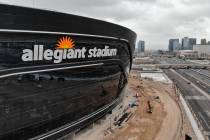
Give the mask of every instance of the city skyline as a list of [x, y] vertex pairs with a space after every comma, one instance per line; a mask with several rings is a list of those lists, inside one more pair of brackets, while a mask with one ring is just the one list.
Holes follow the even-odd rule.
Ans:
[[182, 51], [183, 51], [184, 54], [187, 50], [188, 53], [198, 53], [198, 56], [203, 56], [207, 57], [209, 55], [207, 55], [210, 51], [210, 41], [206, 40], [206, 38], [202, 38], [198, 44], [198, 42], [197, 38], [194, 38], [184, 37], [180, 39], [178, 38], [169, 39], [168, 45], [168, 49], [169, 53], [176, 53]]
[[147, 49], [153, 50], [164, 49], [166, 50], [168, 47], [168, 40], [171, 38], [181, 38], [185, 36], [196, 38], [199, 40], [203, 38], [210, 40], [210, 14], [209, 16], [210, 8], [210, 4], [208, 0], [203, 0], [199, 1], [193, 0], [178, 0], [174, 1], [168, 0], [111, 0], [102, 1], [92, 0], [87, 1], [75, 0], [55, 0], [52, 2], [49, 0], [31, 0], [27, 1], [15, 0], [0, 0], [1, 3], [5, 3], [38, 8], [55, 10], [67, 13], [90, 17], [99, 19], [111, 22], [125, 26], [135, 31], [138, 36], [137, 40], [144, 40], [147, 44]]

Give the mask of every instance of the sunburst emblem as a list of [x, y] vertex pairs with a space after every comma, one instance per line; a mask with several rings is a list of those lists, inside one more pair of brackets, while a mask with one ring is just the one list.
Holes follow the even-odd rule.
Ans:
[[65, 36], [67, 37], [64, 37], [60, 38], [57, 44], [56, 45], [58, 49], [70, 49], [74, 48], [75, 45], [73, 40], [69, 37]]

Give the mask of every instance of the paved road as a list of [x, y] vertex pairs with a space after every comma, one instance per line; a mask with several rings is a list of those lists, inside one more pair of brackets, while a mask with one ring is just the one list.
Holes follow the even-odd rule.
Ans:
[[210, 71], [209, 70], [201, 69], [196, 71], [199, 72], [200, 72], [209, 77], [207, 78], [210, 78]]
[[181, 77], [178, 73], [174, 73], [173, 71], [169, 70], [164, 70], [164, 71], [169, 77], [170, 78], [175, 81], [180, 90], [183, 95], [183, 96], [194, 114], [195, 114], [198, 121], [201, 125], [203, 129], [202, 131], [205, 136], [210, 140], [210, 99], [208, 93], [204, 94], [205, 92], [200, 90], [200, 89], [193, 84], [188, 84], [190, 83]]
[[[206, 70], [201, 70], [185, 69], [180, 69], [176, 71], [178, 72], [186, 78], [191, 81], [203, 90], [210, 95], [210, 77], [208, 77], [207, 72]], [[204, 72], [206, 73], [203, 73]]]

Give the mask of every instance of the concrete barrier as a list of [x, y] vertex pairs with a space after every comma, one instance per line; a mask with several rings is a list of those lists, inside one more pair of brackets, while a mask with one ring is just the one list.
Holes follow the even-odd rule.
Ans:
[[198, 140], [205, 140], [204, 135], [203, 135], [201, 130], [200, 130], [196, 120], [195, 119], [193, 114], [190, 110], [190, 109], [187, 104], [184, 98], [177, 87], [176, 88], [177, 89], [176, 91], [179, 96], [179, 100], [180, 100], [183, 107], [185, 111], [190, 122], [194, 132]]

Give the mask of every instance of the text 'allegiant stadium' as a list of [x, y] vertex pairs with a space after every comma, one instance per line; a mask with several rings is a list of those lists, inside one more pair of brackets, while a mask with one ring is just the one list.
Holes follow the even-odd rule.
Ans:
[[69, 59], [89, 58], [94, 58], [98, 57], [98, 58], [102, 57], [115, 56], [117, 55], [117, 49], [112, 49], [108, 47], [110, 46], [106, 46], [103, 48], [99, 48], [95, 47], [91, 49], [87, 49], [86, 47], [82, 47], [81, 49], [77, 49], [73, 48], [69, 49], [57, 49], [53, 50], [49, 49], [44, 50], [44, 46], [42, 45], [34, 45], [34, 49], [24, 49], [23, 51], [22, 60], [25, 61], [38, 61], [45, 60], [52, 61], [55, 63], [61, 63], [63, 59], [64, 60]]

